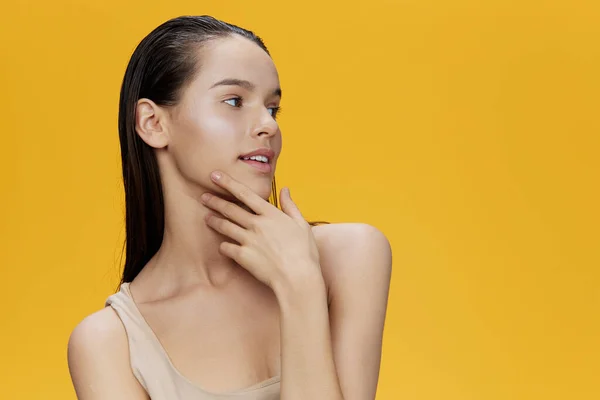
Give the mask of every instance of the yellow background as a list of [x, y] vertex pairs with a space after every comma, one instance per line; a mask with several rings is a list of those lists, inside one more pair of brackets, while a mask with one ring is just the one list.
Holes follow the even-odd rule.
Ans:
[[3, 1], [0, 16], [0, 153], [2, 192], [0, 207], [0, 322], [0, 399], [74, 399], [66, 363], [66, 345], [70, 331], [84, 316], [100, 308], [117, 283], [123, 224], [118, 141], [116, 124], [119, 87], [129, 56], [141, 38], [164, 20], [183, 14], [210, 14], [256, 31], [268, 44], [280, 72], [284, 95], [282, 119], [284, 151], [277, 174], [279, 186], [288, 185], [307, 218], [371, 223], [383, 230], [393, 244], [394, 266], [378, 399], [600, 399], [599, 187], [600, 4], [595, 1], [420, 0], [347, 2], [159, 1]]

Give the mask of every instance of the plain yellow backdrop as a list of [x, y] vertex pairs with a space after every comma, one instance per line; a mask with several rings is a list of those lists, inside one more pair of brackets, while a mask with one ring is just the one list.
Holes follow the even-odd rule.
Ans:
[[432, 399], [600, 399], [600, 252], [599, 183], [600, 5], [597, 1], [403, 0], [270, 2], [230, 1], [3, 1], [0, 16], [0, 108], [1, 112], [0, 295], [0, 399], [74, 399], [66, 362], [66, 346], [70, 331], [86, 315], [98, 309], [117, 284], [123, 233], [123, 207], [116, 122], [119, 87], [129, 56], [140, 39], [164, 20], [183, 14], [209, 14], [254, 30], [264, 38], [279, 69], [284, 95], [281, 119], [285, 145], [277, 173], [279, 186], [287, 185], [307, 218], [343, 222], [365, 222], [380, 228], [393, 243], [394, 267], [377, 400]]

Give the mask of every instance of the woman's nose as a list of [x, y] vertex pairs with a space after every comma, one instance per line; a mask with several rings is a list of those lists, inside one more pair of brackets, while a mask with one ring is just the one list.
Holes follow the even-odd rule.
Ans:
[[252, 132], [252, 136], [265, 135], [272, 136], [276, 134], [279, 130], [278, 124], [271, 114], [268, 109], [264, 108], [260, 114], [257, 119], [257, 122]]

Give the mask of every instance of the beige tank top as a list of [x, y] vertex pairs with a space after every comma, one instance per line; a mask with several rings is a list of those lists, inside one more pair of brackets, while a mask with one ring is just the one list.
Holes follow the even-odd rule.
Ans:
[[280, 400], [280, 377], [276, 376], [242, 390], [224, 393], [213, 393], [205, 391], [184, 377], [173, 365], [166, 352], [138, 309], [129, 291], [129, 283], [123, 283], [119, 292], [110, 296], [106, 301], [106, 306], [111, 306], [119, 316], [127, 333], [130, 352], [130, 362], [134, 375], [144, 388], [152, 400], [222, 400], [226, 399], [247, 400]]

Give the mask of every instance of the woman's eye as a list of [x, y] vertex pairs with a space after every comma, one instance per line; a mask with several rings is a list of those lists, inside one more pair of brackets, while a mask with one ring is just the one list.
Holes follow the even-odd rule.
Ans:
[[270, 115], [274, 118], [276, 118], [280, 111], [280, 107], [269, 107], [268, 109], [270, 113]]
[[225, 104], [226, 103], [234, 107], [239, 107], [241, 102], [241, 98], [230, 98], [232, 99], [225, 100]]

